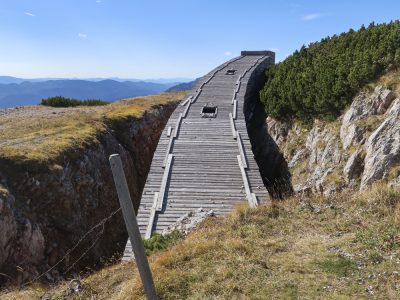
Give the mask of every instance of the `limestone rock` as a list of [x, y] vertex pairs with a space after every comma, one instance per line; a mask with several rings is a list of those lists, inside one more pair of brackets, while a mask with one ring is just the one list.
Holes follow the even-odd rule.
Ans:
[[341, 150], [339, 147], [339, 140], [331, 130], [327, 128], [325, 128], [317, 122], [317, 123], [310, 132], [307, 138], [305, 146], [311, 153], [310, 155], [309, 166], [317, 165], [326, 169], [328, 166], [339, 164], [341, 160]]
[[352, 179], [353, 180], [360, 177], [361, 176], [364, 169], [364, 155], [362, 149], [357, 149], [350, 157], [347, 162], [343, 170], [343, 173], [347, 183], [350, 183]]
[[303, 161], [305, 160], [309, 153], [307, 149], [301, 149], [297, 151], [296, 151], [294, 155], [288, 164], [289, 169], [290, 168], [293, 168]]
[[268, 131], [270, 135], [278, 145], [279, 146], [283, 144], [286, 140], [288, 136], [290, 129], [291, 131], [292, 124], [288, 122], [279, 121], [269, 117], [267, 119], [267, 125]]
[[[373, 92], [362, 92], [355, 97], [349, 109], [334, 123], [328, 123], [316, 120], [311, 130], [307, 132], [296, 126], [296, 122], [279, 122], [269, 118], [267, 123], [271, 134], [277, 142], [280, 148], [290, 149], [291, 155], [286, 154], [285, 158], [289, 161], [288, 165], [292, 170], [292, 179], [295, 192], [303, 194], [312, 192], [330, 196], [344, 188], [353, 188], [360, 185], [362, 189], [375, 181], [388, 177], [392, 168], [400, 163], [400, 134], [399, 99], [394, 100], [396, 94], [381, 86], [377, 86]], [[400, 179], [395, 179], [389, 184], [396, 187]], [[357, 145], [355, 152], [350, 153], [350, 149]], [[297, 138], [301, 135], [301, 139]]]
[[174, 224], [170, 225], [167, 229], [163, 230], [162, 235], [170, 234], [171, 233], [176, 230], [185, 234], [187, 234], [193, 230], [197, 226], [202, 222], [209, 217], [211, 217], [215, 216], [214, 211], [212, 210], [206, 210], [202, 208], [200, 208], [195, 211], [191, 212], [190, 212], [179, 218]]
[[389, 182], [388, 186], [392, 188], [400, 188], [400, 174], [398, 177], [394, 179], [390, 182]]
[[354, 101], [344, 115], [342, 121], [342, 125], [340, 131], [340, 135], [344, 149], [348, 149], [353, 144], [361, 144], [363, 141], [365, 131], [356, 122], [360, 120], [372, 115], [383, 114], [389, 107], [395, 97], [394, 93], [387, 89], [381, 86], [377, 86], [372, 94], [362, 93], [355, 97]]
[[391, 168], [400, 162], [400, 99], [396, 99], [389, 111], [386, 112], [385, 119], [381, 124], [371, 135], [368, 140], [366, 147], [367, 152], [365, 160], [365, 166], [360, 188], [363, 190], [374, 181], [386, 178]]

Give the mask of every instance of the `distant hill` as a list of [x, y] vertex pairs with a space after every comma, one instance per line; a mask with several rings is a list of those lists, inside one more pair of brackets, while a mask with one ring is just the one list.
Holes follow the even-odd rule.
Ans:
[[26, 80], [23, 79], [9, 76], [0, 76], [0, 84], [4, 84], [17, 83], [21, 83]]
[[38, 104], [44, 98], [55, 96], [61, 96], [83, 100], [88, 99], [99, 99], [107, 101], [114, 101], [123, 98], [156, 94], [165, 91], [173, 85], [173, 83], [166, 84], [138, 81], [133, 82], [131, 81], [102, 80], [98, 81], [78, 80], [51, 80], [34, 82], [7, 76], [0, 76], [0, 106], [1, 108]]
[[196, 80], [188, 82], [180, 83], [174, 86], [173, 86], [166, 90], [167, 92], [171, 92], [184, 91], [193, 89], [195, 85], [199, 79], [196, 79]]

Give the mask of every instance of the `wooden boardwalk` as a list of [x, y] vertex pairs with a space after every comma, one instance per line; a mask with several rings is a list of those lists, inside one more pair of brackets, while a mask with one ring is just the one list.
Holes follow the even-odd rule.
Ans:
[[[199, 208], [212, 209], [218, 216], [230, 212], [238, 202], [247, 201], [251, 207], [268, 199], [268, 193], [263, 184], [256, 161], [254, 160], [246, 127], [245, 117], [243, 112], [244, 98], [252, 72], [262, 63], [271, 58], [264, 52], [243, 52], [241, 56], [231, 60], [215, 69], [201, 79], [188, 98], [181, 103], [171, 116], [160, 138], [142, 196], [137, 218], [142, 236], [147, 239], [155, 232], [160, 233], [180, 217]], [[202, 118], [201, 111], [205, 104], [217, 106], [217, 118]], [[128, 260], [132, 257], [131, 246], [128, 240], [123, 260]], [[232, 75], [225, 74], [232, 69], [236, 72]]]

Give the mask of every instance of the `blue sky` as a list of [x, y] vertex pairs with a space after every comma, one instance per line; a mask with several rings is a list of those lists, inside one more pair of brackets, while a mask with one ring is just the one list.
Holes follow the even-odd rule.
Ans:
[[373, 1], [367, 0], [327, 1], [307, 0], [297, 1], [241, 0], [106, 0], [0, 0], [0, 74], [26, 78], [49, 77], [98, 77], [147, 78], [199, 77], [224, 61], [240, 54], [240, 50], [254, 50], [269, 49], [276, 51], [277, 59], [281, 60], [302, 45], [351, 28], [357, 29], [363, 24], [387, 22], [399, 17], [400, 1], [390, 0]]

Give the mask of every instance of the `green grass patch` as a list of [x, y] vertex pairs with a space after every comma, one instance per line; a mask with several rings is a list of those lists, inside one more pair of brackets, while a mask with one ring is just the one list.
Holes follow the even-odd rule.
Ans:
[[347, 277], [351, 275], [353, 275], [353, 273], [357, 271], [357, 266], [356, 262], [348, 258], [338, 257], [329, 257], [317, 262], [316, 261], [316, 265], [325, 272], [330, 273], [336, 275], [340, 277]]
[[178, 231], [173, 231], [172, 233], [164, 235], [158, 234], [153, 234], [153, 235], [150, 239], [144, 240], [144, 246], [146, 254], [146, 255], [150, 255], [159, 251], [165, 250], [166, 249], [175, 244], [179, 241], [184, 237], [182, 233]]

